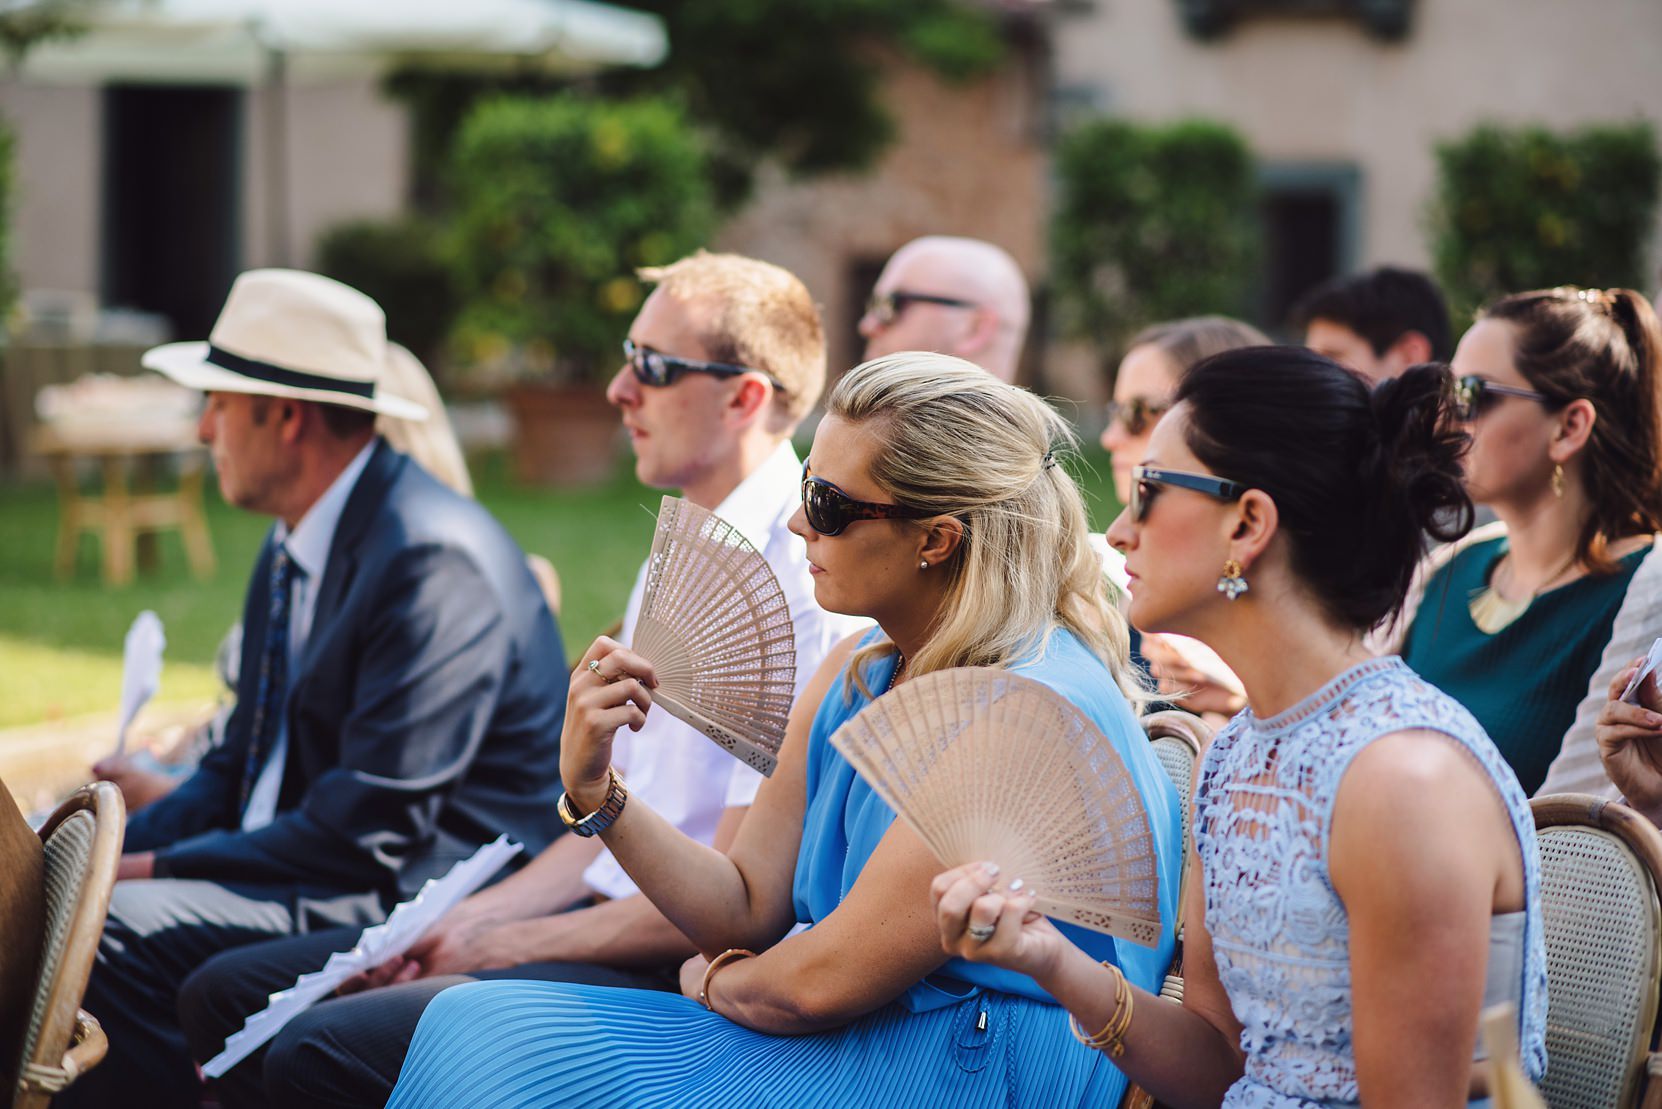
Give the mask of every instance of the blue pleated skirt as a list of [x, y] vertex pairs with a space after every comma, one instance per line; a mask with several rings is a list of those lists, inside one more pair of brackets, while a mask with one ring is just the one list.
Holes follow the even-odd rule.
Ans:
[[395, 1109], [441, 1109], [595, 1105], [669, 1107], [824, 1107], [902, 1105], [921, 1109], [1116, 1107], [1126, 1081], [1106, 1057], [1075, 1042], [1060, 1006], [980, 988], [960, 998], [942, 993], [942, 1006], [922, 1013], [896, 1002], [838, 1029], [806, 1036], [773, 1036], [750, 1031], [680, 996], [660, 992], [523, 981], [487, 981], [457, 986], [437, 996], [422, 1017], [388, 1107]]

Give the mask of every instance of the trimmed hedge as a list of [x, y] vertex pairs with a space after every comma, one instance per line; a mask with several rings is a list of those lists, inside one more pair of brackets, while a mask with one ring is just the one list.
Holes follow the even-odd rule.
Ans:
[[1204, 313], [1244, 314], [1249, 306], [1261, 236], [1254, 160], [1243, 138], [1225, 125], [1198, 120], [1153, 127], [1103, 118], [1080, 127], [1062, 138], [1056, 157], [1058, 201], [1052, 224], [1052, 275], [1061, 328], [1069, 336], [1091, 338], [1103, 344], [1105, 356], [1113, 356], [1134, 331], [1153, 322]]
[[1503, 294], [1566, 284], [1645, 288], [1649, 283], [1644, 253], [1654, 231], [1662, 169], [1654, 131], [1648, 123], [1592, 126], [1565, 134], [1536, 127], [1479, 126], [1463, 138], [1438, 146], [1439, 176], [1431, 213], [1432, 249], [1439, 277], [1456, 312], [1462, 315]]

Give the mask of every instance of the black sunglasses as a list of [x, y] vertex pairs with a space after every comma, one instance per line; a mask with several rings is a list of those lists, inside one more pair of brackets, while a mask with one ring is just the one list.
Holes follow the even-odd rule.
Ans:
[[1549, 408], [1558, 406], [1551, 398], [1540, 392], [1499, 384], [1474, 375], [1468, 375], [1457, 380], [1455, 386], [1457, 414], [1461, 420], [1469, 421], [1475, 419], [1505, 396], [1519, 397], [1534, 400]]
[[1195, 474], [1138, 465], [1131, 470], [1132, 481], [1128, 508], [1134, 522], [1141, 524], [1146, 520], [1159, 489], [1164, 486], [1173, 486], [1199, 492], [1227, 503], [1240, 499], [1250, 488], [1241, 483], [1208, 475]]
[[1138, 435], [1160, 419], [1171, 407], [1171, 402], [1155, 402], [1139, 396], [1126, 402], [1110, 401], [1107, 406], [1107, 416], [1110, 423], [1119, 422], [1127, 434]]
[[958, 298], [937, 295], [896, 291], [887, 293], [873, 293], [867, 301], [866, 311], [878, 324], [885, 327], [893, 323], [911, 303], [926, 303], [952, 307], [974, 308], [979, 306], [974, 302]]
[[781, 393], [789, 391], [774, 375], [762, 370], [735, 364], [681, 358], [638, 345], [626, 338], [622, 344], [626, 361], [639, 383], [652, 387], [664, 387], [672, 384], [684, 373], [698, 373], [724, 377], [733, 377], [753, 373], [763, 376]]
[[837, 536], [853, 521], [875, 519], [918, 519], [938, 515], [931, 511], [899, 505], [856, 501], [827, 480], [811, 475], [806, 461], [803, 467], [802, 496], [805, 515], [810, 526], [822, 536]]

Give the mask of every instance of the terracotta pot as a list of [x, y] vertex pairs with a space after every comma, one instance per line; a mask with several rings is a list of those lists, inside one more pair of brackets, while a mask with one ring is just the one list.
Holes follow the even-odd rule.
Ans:
[[616, 472], [621, 430], [619, 415], [598, 387], [522, 384], [511, 387], [503, 397], [514, 428], [511, 450], [514, 473], [519, 480], [534, 484], [561, 486], [602, 484]]

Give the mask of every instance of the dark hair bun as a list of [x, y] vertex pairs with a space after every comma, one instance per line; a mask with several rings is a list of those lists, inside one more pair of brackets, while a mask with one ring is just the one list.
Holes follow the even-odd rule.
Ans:
[[1422, 363], [1376, 385], [1370, 397], [1378, 428], [1382, 496], [1406, 495], [1404, 508], [1420, 519], [1420, 530], [1443, 542], [1452, 541], [1471, 529], [1474, 510], [1464, 485], [1461, 460], [1472, 440], [1457, 415], [1454, 380], [1448, 367], [1440, 363]]
[[1447, 542], [1470, 529], [1474, 511], [1463, 487], [1460, 460], [1470, 441], [1457, 417], [1452, 375], [1443, 364], [1421, 364], [1371, 390], [1363, 377], [1305, 348], [1261, 347], [1227, 352], [1198, 364], [1182, 379], [1176, 399], [1188, 406], [1187, 440], [1190, 448], [1214, 473], [1265, 491], [1275, 500], [1294, 571], [1340, 624], [1362, 630], [1377, 625], [1400, 608], [1422, 554], [1425, 534]]
[[1446, 364], [1423, 362], [1375, 385], [1370, 398], [1377, 428], [1377, 448], [1364, 465], [1371, 467], [1379, 511], [1369, 516], [1380, 525], [1374, 541], [1382, 546], [1401, 546], [1409, 564], [1400, 586], [1405, 594], [1421, 551], [1421, 535], [1426, 534], [1444, 543], [1459, 538], [1472, 528], [1475, 510], [1464, 486], [1461, 459], [1472, 442], [1457, 414], [1453, 377]]

